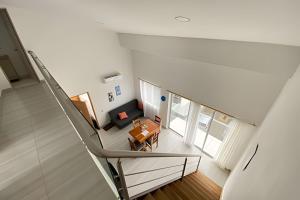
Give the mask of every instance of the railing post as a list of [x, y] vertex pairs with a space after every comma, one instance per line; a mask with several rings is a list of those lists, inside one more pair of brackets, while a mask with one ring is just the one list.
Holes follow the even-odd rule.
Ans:
[[129, 196], [126, 184], [124, 173], [122, 167], [121, 161], [119, 157], [117, 164], [118, 174], [119, 172], [120, 182], [122, 187], [122, 191], [123, 197], [125, 200], [129, 200]]
[[199, 156], [199, 158], [196, 170], [195, 172], [197, 172], [199, 167], [202, 156]]
[[181, 179], [182, 182], [183, 180], [184, 175], [187, 162], [187, 157], [186, 157], [184, 162], [182, 174]]

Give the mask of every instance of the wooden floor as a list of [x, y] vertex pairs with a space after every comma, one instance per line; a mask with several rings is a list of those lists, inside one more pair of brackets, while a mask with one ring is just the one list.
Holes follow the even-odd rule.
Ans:
[[198, 173], [194, 173], [184, 177], [182, 181], [178, 180], [163, 187], [141, 198], [141, 200], [219, 200], [222, 188], [215, 183], [207, 177], [199, 172]]

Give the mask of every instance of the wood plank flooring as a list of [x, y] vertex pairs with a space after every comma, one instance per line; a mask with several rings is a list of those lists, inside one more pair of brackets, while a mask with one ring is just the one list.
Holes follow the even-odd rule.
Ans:
[[200, 172], [197, 172], [184, 177], [182, 181], [178, 180], [148, 194], [143, 197], [139, 198], [139, 200], [219, 200], [221, 194], [222, 188]]

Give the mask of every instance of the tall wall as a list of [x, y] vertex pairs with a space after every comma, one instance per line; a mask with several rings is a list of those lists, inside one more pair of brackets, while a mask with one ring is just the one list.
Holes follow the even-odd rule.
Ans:
[[[121, 47], [116, 33], [102, 28], [96, 23], [90, 23], [79, 18], [70, 18], [67, 16], [56, 15], [55, 13], [50, 14], [34, 11], [15, 8], [8, 8], [9, 13], [26, 50], [33, 50], [69, 95], [77, 95], [82, 93], [89, 92], [99, 121], [102, 125], [108, 122], [107, 110], [108, 111], [134, 98], [135, 96], [133, 85], [131, 57], [130, 51]], [[117, 82], [105, 84], [103, 82], [103, 77], [116, 72], [123, 74], [123, 79]], [[113, 102], [108, 101], [107, 92], [113, 92], [115, 96], [114, 87], [120, 84], [122, 95], [115, 98]]]
[[300, 48], [291, 46], [245, 42], [218, 40], [201, 39], [170, 37], [138, 35], [134, 34], [119, 34], [121, 45], [133, 51], [133, 60], [135, 79], [140, 78], [156, 84], [163, 88], [192, 99], [197, 102], [217, 109], [234, 116], [248, 123], [259, 125], [262, 121], [287, 80], [295, 71], [300, 62]]
[[[247, 151], [235, 169], [230, 176], [224, 187], [222, 197], [223, 200], [265, 200], [270, 199], [274, 200], [291, 199], [299, 199], [300, 193], [299, 189], [300, 183], [300, 175], [299, 171], [300, 167], [300, 147], [299, 143], [300, 139], [300, 128], [299, 124], [300, 114], [300, 68], [298, 68], [294, 75], [286, 84], [283, 90], [270, 110]], [[256, 155], [245, 172], [242, 169], [252, 155], [257, 144], [260, 144]]]

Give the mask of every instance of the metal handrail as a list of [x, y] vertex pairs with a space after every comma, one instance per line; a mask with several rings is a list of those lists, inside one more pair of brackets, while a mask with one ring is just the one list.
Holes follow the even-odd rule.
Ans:
[[166, 175], [160, 176], [160, 177], [149, 180], [139, 183], [129, 186], [126, 188], [130, 188], [138, 186], [146, 183], [153, 182], [153, 181], [161, 179], [175, 174], [182, 172], [182, 170], [178, 170], [180, 171], [173, 172]]
[[156, 171], [160, 170], [167, 169], [175, 167], [183, 166], [185, 164], [181, 164], [177, 165], [173, 165], [171, 166], [158, 168], [154, 169], [141, 171], [127, 174], [123, 175], [125, 176], [131, 176], [140, 174], [145, 173]]

